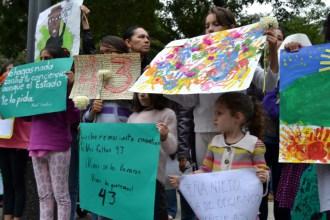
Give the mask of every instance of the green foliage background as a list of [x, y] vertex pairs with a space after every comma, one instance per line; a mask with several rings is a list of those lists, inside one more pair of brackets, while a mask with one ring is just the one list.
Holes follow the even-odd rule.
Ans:
[[[102, 0], [85, 0], [84, 4], [88, 6], [91, 10], [89, 17], [91, 27], [96, 44], [102, 36], [109, 34], [121, 36], [126, 28], [133, 25], [140, 25], [146, 28], [149, 32], [152, 39], [152, 51], [151, 56], [155, 55], [165, 45], [171, 40], [186, 37], [191, 37], [202, 34], [204, 30], [204, 18], [213, 2], [212, 0]], [[325, 5], [321, 0], [226, 0], [226, 4], [235, 14], [239, 24], [242, 25], [256, 21], [261, 14], [258, 12], [253, 15], [244, 14], [242, 10], [255, 2], [272, 4], [273, 8], [273, 13], [279, 20], [283, 29], [287, 35], [298, 32], [307, 34], [311, 39], [314, 44], [323, 42], [322, 29], [322, 24], [330, 10]], [[0, 3], [0, 64], [2, 58], [15, 58], [24, 56], [27, 39], [27, 27], [28, 1], [24, 0], [7, 0]], [[53, 4], [60, 1], [52, 0]]]

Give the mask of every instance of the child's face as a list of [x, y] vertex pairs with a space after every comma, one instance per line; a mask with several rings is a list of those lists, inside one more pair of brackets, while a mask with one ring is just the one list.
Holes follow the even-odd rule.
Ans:
[[232, 114], [228, 108], [224, 105], [223, 104], [219, 104], [216, 109], [214, 120], [214, 124], [216, 127], [218, 131], [218, 132], [223, 133], [229, 132], [238, 129], [236, 128], [240, 126], [240, 121], [238, 117], [236, 117], [236, 114], [232, 115]]
[[138, 95], [138, 99], [140, 103], [143, 107], [151, 107], [152, 104], [151, 101], [149, 94], [145, 93], [139, 93]]
[[101, 43], [100, 46], [100, 53], [103, 54], [116, 53], [120, 53], [117, 49], [112, 46], [112, 45], [104, 43]]
[[46, 50], [44, 50], [41, 52], [40, 59], [41, 60], [47, 60], [52, 59], [52, 57], [50, 53]]
[[227, 28], [219, 24], [219, 22], [218, 22], [215, 14], [211, 13], [212, 14], [208, 14], [205, 20], [205, 33], [207, 34], [215, 32], [220, 31], [226, 30]]

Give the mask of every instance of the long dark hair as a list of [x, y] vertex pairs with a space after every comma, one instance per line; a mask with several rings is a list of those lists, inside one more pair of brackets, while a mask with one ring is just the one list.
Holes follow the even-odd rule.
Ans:
[[[151, 102], [152, 106], [153, 104], [153, 109], [160, 110], [162, 110], [168, 107], [168, 100], [161, 94], [148, 94], [150, 98]], [[133, 112], [140, 112], [147, 108], [143, 106], [142, 106], [138, 98], [138, 93], [134, 93], [133, 99], [133, 103], [132, 108]]]
[[54, 58], [59, 58], [70, 57], [70, 52], [65, 48], [57, 47], [53, 46], [50, 46], [46, 47], [40, 51], [40, 55], [43, 51], [47, 51], [52, 57], [52, 58], [56, 59]]
[[132, 26], [130, 26], [130, 27], [126, 29], [122, 37], [123, 39], [124, 40], [131, 39], [132, 35], [133, 36], [136, 29], [141, 28], [145, 30], [142, 26], [136, 25]]
[[105, 44], [110, 45], [115, 48], [118, 52], [123, 53], [128, 53], [129, 51], [127, 46], [124, 41], [124, 40], [119, 37], [111, 35], [106, 35], [108, 36], [104, 36], [101, 40], [101, 44]]
[[7, 71], [7, 67], [12, 64], [13, 65], [14, 65], [14, 61], [12, 60], [7, 60], [1, 65], [0, 72], [0, 76], [6, 72]]
[[217, 99], [216, 104], [217, 108], [220, 104], [227, 107], [231, 113], [233, 115], [239, 112], [243, 114], [245, 118], [245, 121], [242, 125], [242, 130], [245, 126], [251, 134], [256, 136], [260, 139], [264, 139], [263, 138], [264, 116], [263, 109], [260, 103], [254, 98], [239, 92], [230, 92], [222, 95]]

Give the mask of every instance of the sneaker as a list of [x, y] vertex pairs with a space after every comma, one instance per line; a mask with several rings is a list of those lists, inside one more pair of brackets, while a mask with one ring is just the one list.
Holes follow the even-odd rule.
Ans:
[[173, 220], [174, 218], [170, 215], [168, 215], [168, 220]]

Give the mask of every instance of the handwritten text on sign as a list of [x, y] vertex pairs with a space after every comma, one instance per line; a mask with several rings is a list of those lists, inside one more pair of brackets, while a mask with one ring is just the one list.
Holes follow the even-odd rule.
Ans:
[[258, 210], [262, 197], [262, 185], [259, 179], [257, 178], [255, 170], [247, 169], [243, 169], [241, 170], [234, 170], [199, 174], [183, 176], [180, 183], [180, 190], [200, 220], [230, 220], [234, 219], [241, 220], [253, 220], [257, 219]]
[[160, 147], [159, 134], [155, 126], [151, 124], [126, 124], [122, 123], [92, 124], [83, 124], [79, 127], [81, 128], [80, 145], [80, 201], [81, 207], [103, 216], [113, 219], [142, 219], [149, 220], [153, 219], [153, 212], [157, 167]]
[[[140, 55], [135, 53], [131, 53], [127, 54], [115, 54], [93, 55], [89, 55], [75, 56], [75, 68], [76, 72], [75, 77], [75, 84], [70, 96], [71, 98], [82, 95], [89, 97], [91, 99], [100, 98], [104, 100], [129, 99], [132, 99], [133, 93], [127, 91], [134, 83], [140, 74], [141, 68], [140, 59]], [[106, 70], [109, 72], [105, 78], [99, 75], [99, 70], [103, 71]]]
[[62, 111], [66, 109], [67, 78], [65, 73], [70, 70], [73, 62], [72, 58], [61, 58], [18, 66], [13, 68], [1, 88], [0, 99], [1, 108], [0, 109], [0, 113], [3, 118], [27, 116], [46, 113]]

